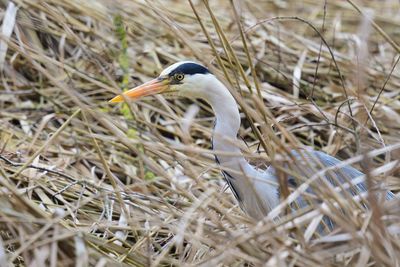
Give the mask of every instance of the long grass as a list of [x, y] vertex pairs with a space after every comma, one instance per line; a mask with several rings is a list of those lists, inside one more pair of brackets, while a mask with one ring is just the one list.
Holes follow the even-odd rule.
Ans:
[[[400, 123], [400, 73], [396, 67], [399, 57], [398, 45], [399, 1], [393, 1], [246, 1], [49, 1], [19, 0], [1, 3], [0, 67], [2, 78], [0, 93], [0, 265], [53, 266], [113, 266], [117, 264], [139, 266], [326, 266], [398, 266], [400, 261], [399, 217], [400, 213], [398, 198], [387, 202], [375, 197], [386, 188], [399, 193]], [[243, 153], [252, 164], [262, 169], [271, 164], [285, 177], [290, 174], [304, 184], [294, 191], [284, 183], [280, 184], [285, 199], [262, 222], [254, 221], [242, 212], [222, 176], [211, 151], [210, 142], [214, 120], [211, 108], [201, 100], [168, 98], [162, 95], [114, 105], [107, 103], [114, 95], [157, 76], [164, 67], [181, 60], [194, 60], [207, 66], [227, 87], [238, 102], [242, 116], [242, 126], [239, 133]], [[363, 172], [370, 192], [352, 198], [327, 185], [317, 187], [315, 172], [305, 178], [296, 171], [296, 162], [284, 155], [289, 149], [311, 147], [339, 158]], [[291, 214], [286, 207], [300, 194], [310, 199], [310, 207]], [[336, 229], [324, 235], [317, 234], [317, 229], [324, 214], [336, 222]], [[316, 195], [305, 192], [311, 186]], [[287, 163], [291, 168], [280, 168]]]

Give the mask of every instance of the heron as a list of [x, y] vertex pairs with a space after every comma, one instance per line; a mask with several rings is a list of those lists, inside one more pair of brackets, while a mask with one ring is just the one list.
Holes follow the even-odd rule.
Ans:
[[[122, 101], [126, 98], [136, 98], [163, 93], [173, 94], [178, 96], [202, 99], [210, 105], [215, 115], [215, 122], [211, 142], [216, 162], [220, 165], [223, 174], [233, 194], [242, 210], [249, 216], [257, 220], [261, 220], [273, 209], [280, 204], [280, 191], [277, 171], [273, 166], [269, 166], [265, 171], [257, 169], [246, 160], [240, 149], [232, 140], [237, 140], [237, 135], [241, 124], [241, 120], [237, 102], [223, 83], [204, 66], [198, 63], [189, 61], [183, 61], [171, 65], [162, 71], [158, 77], [123, 93], [124, 96], [118, 95], [108, 102], [114, 103]], [[311, 159], [316, 169], [338, 165], [342, 162], [334, 157], [322, 152], [309, 149], [291, 150], [295, 158], [302, 159]], [[336, 180], [343, 184], [348, 179], [352, 180], [364, 174], [350, 166], [345, 166], [333, 171], [333, 177], [325, 174], [325, 179], [337, 186]], [[358, 182], [351, 190], [352, 195], [366, 191], [365, 182]], [[297, 208], [305, 207], [309, 203], [300, 195], [296, 200]], [[288, 175], [288, 184], [292, 186], [298, 186], [296, 180]], [[392, 192], [386, 190], [386, 200], [395, 197]], [[329, 228], [332, 228], [332, 222], [328, 220]], [[303, 167], [299, 167], [300, 172]]]

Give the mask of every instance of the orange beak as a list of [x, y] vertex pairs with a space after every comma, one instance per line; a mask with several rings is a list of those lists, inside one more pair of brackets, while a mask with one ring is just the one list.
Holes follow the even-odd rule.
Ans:
[[[123, 93], [123, 95], [129, 98], [137, 98], [150, 95], [161, 93], [167, 89], [168, 87], [168, 81], [167, 79], [161, 80], [163, 79], [154, 79], [139, 86], [129, 90]], [[117, 102], [124, 101], [124, 97], [122, 95], [118, 95], [109, 101], [111, 103]]]

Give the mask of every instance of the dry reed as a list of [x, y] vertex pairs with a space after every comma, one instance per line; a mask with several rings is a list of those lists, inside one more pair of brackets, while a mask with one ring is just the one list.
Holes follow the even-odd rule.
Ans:
[[[4, 0], [0, 3], [3, 30], [0, 36], [0, 67], [2, 78], [0, 93], [0, 228], [0, 262], [11, 265], [44, 266], [111, 266], [116, 264], [140, 266], [172, 265], [177, 266], [322, 266], [326, 265], [399, 266], [399, 203], [397, 199], [388, 202], [376, 201], [373, 194], [364, 194], [357, 200], [339, 194], [331, 187], [314, 188], [315, 195], [324, 202], [285, 216], [286, 201], [260, 223], [243, 214], [226, 185], [214, 160], [209, 141], [214, 117], [211, 109], [200, 100], [170, 99], [159, 96], [117, 105], [106, 103], [112, 96], [156, 76], [165, 66], [180, 60], [195, 60], [208, 66], [230, 89], [240, 105], [243, 116], [240, 136], [245, 142], [244, 151], [249, 161], [261, 168], [268, 162], [279, 166], [274, 157], [291, 148], [309, 146], [340, 158], [364, 172], [368, 183], [374, 180], [383, 188], [399, 192], [400, 120], [400, 74], [396, 67], [398, 56], [399, 1], [328, 1], [175, 1], [86, 1], [16, 0], [12, 2]], [[314, 233], [323, 214], [335, 219], [338, 228], [324, 237]], [[291, 197], [302, 193], [302, 189], [287, 192]], [[360, 199], [369, 206], [367, 211], [360, 203]], [[281, 213], [279, 221], [273, 218]]]

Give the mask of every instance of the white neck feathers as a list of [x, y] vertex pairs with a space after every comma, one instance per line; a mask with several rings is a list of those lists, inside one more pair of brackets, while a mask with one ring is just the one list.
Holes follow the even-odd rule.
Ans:
[[[216, 152], [216, 158], [221, 166], [225, 170], [224, 174], [232, 190], [239, 202], [242, 208], [246, 213], [254, 218], [260, 219], [266, 215], [274, 207], [279, 203], [279, 198], [276, 187], [259, 180], [273, 180], [263, 173], [258, 171], [246, 161], [238, 145], [237, 134], [240, 127], [240, 116], [237, 104], [235, 100], [228, 90], [219, 80], [212, 76], [213, 80], [210, 87], [203, 91], [202, 98], [210, 104], [215, 114], [216, 119], [212, 142], [213, 148]], [[264, 198], [255, 197], [256, 194]], [[276, 180], [271, 181], [276, 183]]]

